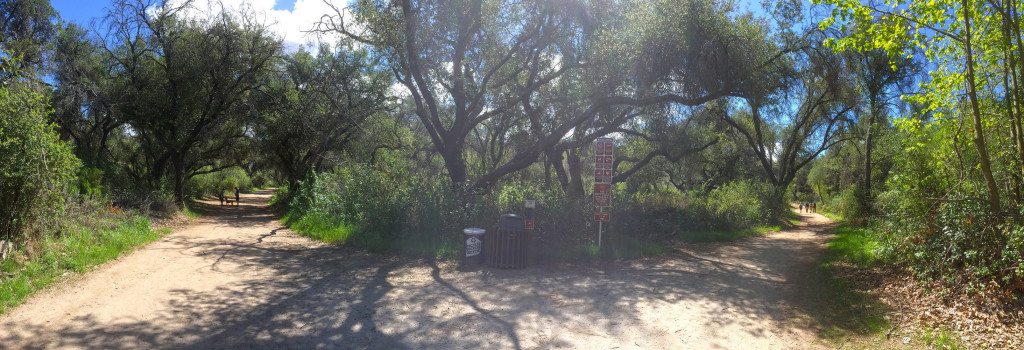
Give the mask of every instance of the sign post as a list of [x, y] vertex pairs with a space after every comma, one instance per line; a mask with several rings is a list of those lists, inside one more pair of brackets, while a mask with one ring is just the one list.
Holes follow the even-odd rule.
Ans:
[[[595, 173], [594, 196], [594, 205], [597, 210], [595, 213], [595, 219], [598, 223], [598, 245], [600, 250], [602, 242], [603, 222], [610, 222], [611, 192], [611, 186], [614, 169], [613, 154], [614, 144], [612, 138], [598, 138], [595, 142]], [[605, 207], [609, 207], [609, 212], [605, 212]]]

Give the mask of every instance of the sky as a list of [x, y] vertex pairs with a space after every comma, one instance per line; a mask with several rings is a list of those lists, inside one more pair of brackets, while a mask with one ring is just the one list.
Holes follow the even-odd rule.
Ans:
[[[237, 10], [248, 5], [256, 14], [261, 14], [274, 32], [283, 39], [287, 51], [297, 50], [301, 45], [312, 51], [317, 38], [303, 32], [311, 29], [315, 23], [319, 21], [324, 14], [334, 12], [321, 0], [194, 0], [195, 7], [200, 10], [193, 15], [201, 15], [215, 11], [210, 9], [220, 9], [212, 4], [223, 3], [226, 9]], [[97, 21], [106, 14], [106, 10], [110, 5], [110, 0], [51, 0], [51, 4], [64, 20], [76, 23], [85, 28], [91, 28], [91, 21]], [[741, 12], [751, 11], [758, 15], [764, 15], [760, 0], [736, 0], [737, 9]], [[348, 0], [329, 0], [342, 7]], [[329, 37], [324, 40], [330, 42], [336, 41], [337, 37]], [[186, 0], [170, 0], [175, 4]], [[805, 1], [805, 6], [809, 6], [809, 1]]]
[[[221, 2], [228, 9], [237, 10], [247, 5], [255, 12], [263, 15], [273, 31], [285, 41], [286, 48], [294, 50], [301, 46], [307, 46], [316, 41], [315, 37], [311, 37], [302, 31], [311, 29], [314, 23], [320, 20], [321, 16], [326, 13], [333, 13], [331, 9], [321, 0], [194, 0], [195, 7], [202, 12], [207, 12], [212, 8], [218, 8], [211, 5]], [[107, 0], [51, 0], [51, 4], [64, 20], [78, 24], [86, 28], [90, 28], [91, 21], [96, 20], [104, 16], [111, 2]], [[336, 0], [332, 2], [341, 6], [346, 0]], [[182, 0], [172, 0], [172, 2], [179, 2]]]

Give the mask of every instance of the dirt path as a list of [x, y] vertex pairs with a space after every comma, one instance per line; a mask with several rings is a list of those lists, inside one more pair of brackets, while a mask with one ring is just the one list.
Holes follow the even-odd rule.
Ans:
[[209, 217], [97, 270], [39, 294], [0, 319], [0, 348], [417, 348], [441, 349], [460, 348], [710, 349], [743, 348], [820, 348], [799, 301], [802, 282], [827, 241], [828, 220], [818, 214], [802, 214], [804, 224], [800, 228], [731, 243], [684, 245], [657, 259], [535, 267], [522, 270], [457, 271], [453, 266], [387, 258], [310, 241], [282, 227], [264, 206], [271, 193], [265, 191], [243, 197], [239, 208], [216, 208]]

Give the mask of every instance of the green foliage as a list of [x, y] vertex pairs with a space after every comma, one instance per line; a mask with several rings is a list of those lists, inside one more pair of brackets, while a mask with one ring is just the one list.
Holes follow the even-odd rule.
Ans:
[[628, 226], [653, 232], [678, 232], [691, 241], [710, 241], [727, 240], [757, 234], [753, 228], [760, 225], [767, 225], [774, 218], [772, 208], [779, 205], [772, 205], [772, 193], [767, 185], [748, 180], [743, 180], [728, 183], [706, 193], [702, 191], [691, 191], [683, 193], [670, 189], [637, 193], [630, 196], [623, 191], [615, 210], [623, 212], [621, 220]]
[[277, 185], [278, 181], [270, 171], [264, 170], [256, 170], [250, 177], [252, 189], [260, 189], [264, 188], [273, 187]]
[[78, 177], [78, 185], [79, 193], [85, 195], [98, 196], [102, 195], [102, 180], [104, 172], [101, 169], [93, 167], [87, 167], [80, 170]]
[[994, 278], [1006, 287], [1017, 290], [1024, 290], [1024, 261], [1021, 256], [1021, 221], [1014, 216], [992, 215], [985, 201], [980, 198], [986, 189], [979, 182], [967, 183], [955, 182], [946, 164], [955, 162], [957, 155], [945, 152], [959, 145], [949, 137], [955, 125], [943, 123], [919, 123], [907, 121], [901, 124], [903, 151], [895, 157], [897, 166], [887, 185], [889, 190], [878, 195], [878, 204], [883, 214], [876, 223], [881, 254], [888, 259], [909, 264], [912, 270], [925, 280], [940, 279], [969, 286]]
[[834, 230], [835, 238], [828, 244], [826, 261], [845, 261], [863, 267], [869, 267], [877, 265], [883, 261], [879, 255], [880, 245], [873, 234], [873, 231], [867, 228], [859, 228], [847, 225], [842, 225]]
[[770, 203], [771, 193], [769, 188], [763, 184], [748, 180], [742, 180], [727, 184], [710, 192], [707, 197], [707, 206], [719, 223], [731, 228], [744, 228], [767, 223], [769, 219], [774, 218]]
[[822, 205], [819, 211], [826, 211], [841, 218], [846, 218], [853, 219], [862, 217], [866, 212], [861, 200], [860, 188], [856, 185], [852, 185], [828, 198]]
[[48, 111], [45, 98], [38, 94], [23, 90], [14, 91], [6, 87], [0, 87], [0, 234], [9, 239], [20, 240], [24, 229], [30, 222], [49, 212], [59, 211], [63, 205], [64, 195], [80, 166], [78, 159], [73, 155], [69, 145], [59, 140], [53, 125], [47, 122]]
[[186, 186], [187, 195], [191, 198], [201, 198], [205, 196], [216, 196], [220, 194], [227, 196], [233, 196], [234, 187], [238, 187], [240, 191], [247, 192], [251, 190], [253, 186], [252, 182], [248, 174], [241, 167], [232, 167], [218, 171], [194, 176], [189, 180]]
[[708, 196], [718, 201], [713, 203], [697, 192], [685, 194], [670, 190], [631, 195], [621, 184], [614, 193], [613, 222], [605, 226], [605, 239], [611, 248], [606, 252], [588, 254], [588, 247], [596, 242], [596, 230], [590, 198], [573, 199], [556, 190], [546, 190], [539, 184], [512, 182], [502, 183], [489, 193], [477, 194], [447, 183], [444, 177], [426, 177], [419, 173], [412, 173], [397, 163], [384, 163], [377, 166], [353, 165], [331, 173], [313, 174], [289, 189], [281, 189], [272, 197], [273, 206], [285, 215], [285, 222], [301, 234], [339, 244], [350, 244], [374, 250], [398, 250], [413, 254], [455, 258], [461, 252], [461, 230], [466, 227], [482, 227], [492, 231], [502, 213], [523, 213], [524, 199], [536, 199], [535, 222], [537, 237], [545, 242], [539, 254], [545, 259], [638, 256], [656, 254], [664, 250], [658, 245], [661, 239], [680, 238], [692, 241], [712, 241], [729, 240], [758, 234], [760, 229], [749, 228], [770, 219], [764, 203], [770, 196], [767, 187], [750, 181], [737, 182], [712, 191]]
[[104, 101], [104, 108], [93, 115], [107, 111], [118, 118], [111, 123], [125, 124], [135, 131], [123, 144], [129, 149], [118, 162], [126, 163], [124, 167], [134, 169], [137, 178], [146, 180], [150, 185], [173, 193], [176, 204], [182, 206], [186, 198], [186, 180], [205, 169], [240, 164], [249, 155], [253, 124], [261, 112], [277, 100], [260, 91], [276, 71], [275, 65], [282, 51], [281, 41], [271, 35], [263, 24], [226, 12], [206, 18], [182, 16], [178, 10], [167, 7], [154, 8], [128, 0], [121, 6], [114, 6], [107, 18], [108, 36], [96, 42], [104, 47], [102, 61], [110, 74], [102, 91], [97, 91]]
[[[450, 215], [442, 215], [439, 211], [447, 208], [454, 209], [450, 203], [450, 188], [440, 189], [439, 182], [426, 182], [422, 188], [415, 177], [407, 178], [399, 172], [377, 171], [365, 165], [355, 165], [334, 173], [314, 174], [291, 187], [297, 189], [295, 193], [281, 192], [275, 195], [274, 204], [279, 207], [282, 201], [287, 201], [286, 222], [301, 233], [317, 238], [342, 244], [353, 244], [379, 251], [394, 247], [394, 240], [403, 232], [411, 234], [416, 231], [435, 234], [445, 230], [456, 230], [456, 224], [443, 220], [458, 215], [459, 210], [452, 210]], [[423, 192], [439, 194], [440, 198], [423, 196]]]

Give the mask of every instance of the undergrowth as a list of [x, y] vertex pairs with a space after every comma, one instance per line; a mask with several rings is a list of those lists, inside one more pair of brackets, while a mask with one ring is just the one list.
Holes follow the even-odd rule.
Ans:
[[527, 182], [500, 183], [482, 194], [478, 189], [452, 185], [444, 177], [430, 176], [398, 164], [380, 164], [375, 166], [353, 165], [326, 173], [311, 174], [304, 180], [276, 191], [271, 205], [283, 218], [284, 223], [300, 234], [329, 243], [355, 246], [376, 252], [388, 251], [424, 257], [456, 259], [461, 255], [462, 228], [479, 227], [493, 232], [501, 215], [507, 213], [524, 213], [524, 199], [536, 200], [535, 218], [536, 260], [553, 261], [638, 257], [660, 254], [666, 250], [665, 241], [675, 239], [691, 242], [727, 241], [757, 235], [769, 230], [778, 230], [782, 226], [763, 226], [777, 220], [774, 206], [764, 204], [770, 195], [766, 185], [751, 181], [741, 181], [705, 191], [680, 192], [672, 187], [631, 192], [624, 184], [616, 184], [612, 192], [612, 222], [604, 227], [606, 238], [598, 250], [598, 225], [593, 219], [594, 209], [590, 195], [570, 196], [558, 188]]
[[150, 228], [149, 222], [145, 217], [127, 216], [120, 219], [108, 220], [92, 228], [82, 225], [71, 226], [63, 235], [45, 237], [41, 243], [42, 252], [40, 256], [29, 258], [22, 251], [0, 263], [0, 314], [20, 304], [27, 296], [56, 282], [67, 272], [85, 272], [98, 265], [115, 258], [163, 235], [166, 231], [155, 231]]

